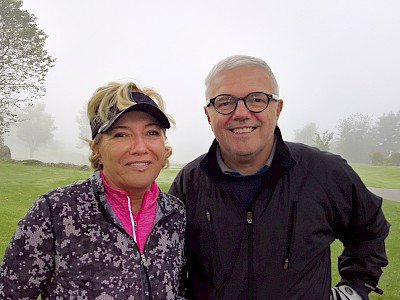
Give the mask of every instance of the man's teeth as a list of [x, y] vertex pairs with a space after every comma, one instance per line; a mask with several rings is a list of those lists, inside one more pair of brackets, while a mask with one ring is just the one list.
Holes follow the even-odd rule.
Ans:
[[250, 127], [246, 128], [239, 128], [231, 130], [235, 133], [239, 133], [237, 134], [244, 133], [249, 133], [253, 131], [253, 127]]

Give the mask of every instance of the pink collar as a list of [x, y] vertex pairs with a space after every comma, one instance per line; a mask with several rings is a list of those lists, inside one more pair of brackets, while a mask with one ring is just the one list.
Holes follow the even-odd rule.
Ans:
[[126, 192], [112, 187], [105, 179], [102, 171], [99, 171], [103, 182], [105, 197], [122, 226], [129, 235], [134, 238], [141, 253], [143, 254], [146, 241], [153, 227], [156, 214], [157, 198], [159, 194], [159, 189], [155, 180], [152, 184], [150, 190], [145, 192], [142, 202], [140, 210], [134, 214], [133, 219], [129, 208], [130, 204], [130, 200], [129, 196]]
[[[129, 195], [128, 193], [122, 190], [117, 189], [113, 187], [107, 182], [105, 178], [102, 170], [100, 170], [100, 173], [103, 183], [105, 195], [107, 200], [110, 204], [114, 212], [121, 210], [128, 211], [127, 198]], [[155, 203], [159, 193], [159, 189], [156, 181], [153, 181], [150, 190], [145, 192], [140, 209], [135, 215], [140, 215], [142, 211], [146, 211], [148, 209], [153, 207]]]

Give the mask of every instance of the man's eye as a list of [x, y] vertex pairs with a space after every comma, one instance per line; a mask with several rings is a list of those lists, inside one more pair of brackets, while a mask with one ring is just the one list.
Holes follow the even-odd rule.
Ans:
[[258, 103], [266, 103], [267, 101], [267, 100], [260, 98], [255, 98], [251, 99], [253, 101], [251, 102]]
[[231, 99], [222, 99], [218, 101], [217, 104], [218, 108], [223, 107], [229, 106], [233, 105], [234, 101]]

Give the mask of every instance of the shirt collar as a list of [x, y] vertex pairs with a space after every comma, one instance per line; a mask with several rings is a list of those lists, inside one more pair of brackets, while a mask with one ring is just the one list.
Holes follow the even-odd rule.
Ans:
[[[245, 176], [247, 175], [243, 175], [238, 171], [230, 169], [223, 161], [219, 145], [217, 145], [216, 154], [216, 156], [217, 162], [223, 174], [226, 174], [234, 176]], [[251, 175], [259, 174], [265, 172], [271, 164], [275, 154], [277, 140], [275, 135], [274, 140], [274, 142], [271, 154], [268, 159], [265, 165], [260, 168], [256, 173]]]

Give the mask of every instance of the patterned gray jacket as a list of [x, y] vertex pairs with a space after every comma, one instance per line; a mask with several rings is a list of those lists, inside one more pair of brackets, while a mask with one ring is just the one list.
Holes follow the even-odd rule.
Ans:
[[124, 230], [105, 198], [103, 187], [99, 172], [94, 172], [92, 177], [51, 191], [40, 197], [19, 224], [6, 251], [0, 270], [0, 299], [36, 299], [40, 294], [42, 299], [185, 299], [185, 288], [183, 284], [183, 276], [186, 262], [184, 256], [184, 242], [186, 214], [183, 204], [178, 198], [160, 191], [157, 201], [156, 217], [152, 231], [148, 239], [142, 257], [135, 242]]

